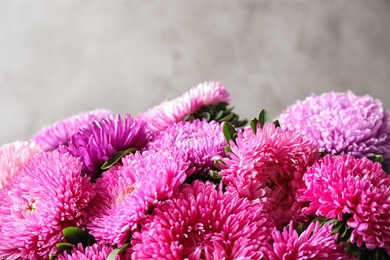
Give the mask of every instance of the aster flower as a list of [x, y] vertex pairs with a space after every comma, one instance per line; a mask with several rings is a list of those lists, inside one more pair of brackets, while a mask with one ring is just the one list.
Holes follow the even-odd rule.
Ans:
[[299, 235], [297, 231], [293, 229], [293, 224], [291, 221], [288, 228], [285, 227], [282, 232], [275, 229], [272, 235], [272, 239], [268, 245], [264, 255], [266, 260], [283, 260], [318, 259], [330, 259], [334, 260], [351, 259], [345, 253], [343, 244], [337, 242], [337, 234], [332, 235], [332, 224], [327, 224], [320, 226], [320, 221], [316, 221], [308, 226], [306, 230]]
[[[65, 251], [63, 254], [58, 255], [58, 256], [57, 260], [91, 260], [89, 259], [98, 260], [106, 260], [108, 256], [113, 250], [113, 248], [103, 244], [96, 243], [90, 246], [88, 246], [84, 248], [82, 244], [80, 242], [78, 245], [73, 247], [73, 249], [69, 253]], [[122, 259], [120, 257], [120, 256], [116, 256], [116, 260]]]
[[227, 158], [223, 158], [223, 163], [217, 164], [222, 169], [220, 173], [223, 177], [223, 182], [227, 185], [226, 189], [231, 192], [236, 193], [241, 197], [245, 197], [251, 200], [259, 200], [264, 203], [270, 215], [275, 219], [277, 227], [288, 223], [292, 217], [298, 217], [300, 210], [300, 206], [296, 204], [295, 193], [298, 188], [301, 184], [301, 179], [307, 167], [314, 163], [317, 157], [317, 151], [312, 141], [306, 140], [303, 135], [293, 131], [288, 130], [284, 130], [271, 123], [265, 123], [262, 129], [259, 123], [255, 132], [249, 127], [246, 127], [243, 132], [239, 131], [234, 142], [230, 141], [230, 151]]
[[5, 144], [0, 147], [0, 190], [4, 186], [6, 182], [10, 179], [19, 171], [23, 168], [24, 163], [34, 156], [36, 154], [42, 152], [41, 148], [32, 142], [17, 141], [9, 144]]
[[170, 197], [175, 189], [185, 181], [188, 163], [184, 162], [179, 152], [172, 150], [168, 151], [147, 151], [142, 154], [138, 152], [134, 154], [130, 154], [122, 159], [122, 165], [117, 165], [104, 172], [100, 178], [96, 181], [96, 196], [93, 201], [90, 210], [90, 216], [87, 226], [94, 238], [103, 243], [121, 246], [127, 242], [130, 233], [136, 228], [138, 223], [144, 218], [150, 208], [156, 205], [161, 201]]
[[135, 122], [129, 114], [126, 114], [123, 119], [119, 114], [97, 121], [93, 121], [87, 128], [83, 128], [71, 137], [66, 150], [75, 156], [81, 158], [85, 166], [84, 168], [84, 172], [95, 177], [99, 172], [102, 165], [116, 153], [132, 148], [139, 149], [145, 146], [149, 138], [149, 134], [145, 132], [147, 125], [143, 122]]
[[202, 120], [182, 121], [168, 127], [168, 128], [161, 132], [148, 144], [147, 149], [152, 150], [163, 150], [178, 149], [182, 155], [190, 164], [188, 171], [188, 173], [196, 172], [197, 173], [205, 174], [210, 170], [214, 169], [214, 158], [223, 156], [226, 142], [222, 132], [222, 126], [214, 121], [208, 122], [204, 119]]
[[310, 139], [315, 140], [318, 144], [321, 152], [335, 155], [344, 153], [352, 155], [356, 157], [371, 157], [375, 155], [382, 155], [386, 164], [390, 163], [390, 111], [386, 111], [379, 100], [375, 100], [369, 96], [357, 96], [350, 91], [343, 93], [325, 93], [319, 96], [312, 95], [303, 101], [298, 101], [283, 112], [278, 118], [282, 127], [301, 131]]
[[272, 222], [258, 204], [252, 204], [249, 200], [241, 198], [229, 193], [223, 193], [221, 189], [217, 190], [211, 182], [194, 181], [192, 185], [185, 184], [167, 201], [155, 208], [154, 214], [149, 216], [144, 222], [140, 232], [135, 233], [132, 240], [133, 259], [261, 259], [266, 242], [270, 237], [273, 226]]
[[382, 169], [380, 164], [366, 159], [357, 159], [350, 155], [346, 155], [334, 156], [328, 155], [308, 169], [303, 179], [307, 187], [301, 191], [302, 193], [301, 200], [310, 202], [309, 206], [304, 212], [311, 213], [331, 219], [336, 219], [339, 221], [345, 221], [347, 226], [354, 229], [350, 235], [350, 242], [360, 247], [364, 244], [369, 249], [374, 249], [375, 247], [384, 248], [390, 254], [390, 244], [389, 240], [390, 236], [390, 178]]
[[69, 226], [81, 226], [85, 220], [85, 208], [94, 195], [93, 187], [88, 178], [81, 176], [82, 163], [76, 158], [66, 153], [60, 153], [55, 150], [51, 152], [43, 152], [38, 154], [25, 163], [24, 168], [12, 178], [0, 192], [0, 259], [48, 259], [49, 255], [56, 253], [56, 244], [63, 239], [62, 229]]
[[163, 130], [174, 123], [183, 120], [186, 116], [194, 114], [197, 111], [203, 106], [212, 105], [216, 105], [221, 102], [229, 102], [231, 98], [229, 94], [224, 87], [217, 82], [206, 82], [193, 88], [181, 96], [169, 101], [166, 101], [157, 106], [150, 109], [144, 113], [140, 113], [137, 117], [137, 119], [148, 123], [147, 128], [152, 132], [158, 132]]
[[69, 140], [71, 136], [77, 132], [81, 128], [86, 126], [95, 120], [99, 120], [108, 117], [112, 115], [110, 111], [102, 109], [97, 109], [95, 110], [81, 113], [72, 116], [66, 119], [58, 121], [51, 125], [44, 126], [42, 130], [35, 134], [31, 140], [41, 146], [45, 151], [54, 150], [60, 145], [66, 144]]

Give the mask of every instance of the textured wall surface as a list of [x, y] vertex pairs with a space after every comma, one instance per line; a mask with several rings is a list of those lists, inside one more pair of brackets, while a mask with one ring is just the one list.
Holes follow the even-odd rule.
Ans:
[[319, 0], [187, 1], [136, 1], [120, 0], [112, 1], [98, 0], [36, 1], [2, 0], [0, 6], [0, 145], [17, 140], [26, 140], [45, 125], [83, 111], [99, 108], [106, 108], [118, 113], [130, 113], [134, 115], [165, 100], [174, 98], [201, 82], [213, 80], [221, 82], [231, 94], [235, 111], [244, 117], [250, 118], [256, 115], [261, 108], [266, 108], [272, 115], [276, 115], [297, 99], [302, 99], [311, 93], [351, 90], [360, 95], [368, 94], [380, 99], [390, 109], [390, 0], [323, 1]]

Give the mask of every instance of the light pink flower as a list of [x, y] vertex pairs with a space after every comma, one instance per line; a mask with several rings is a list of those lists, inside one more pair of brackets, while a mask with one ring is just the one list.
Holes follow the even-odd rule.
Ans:
[[42, 149], [33, 142], [17, 141], [9, 144], [5, 144], [0, 147], [0, 190], [4, 186], [6, 182], [10, 179], [19, 171], [23, 168], [24, 163], [34, 156], [36, 154], [42, 152]]
[[236, 193], [241, 197], [245, 197], [251, 200], [258, 200], [262, 202], [270, 215], [274, 218], [277, 226], [288, 224], [291, 218], [300, 218], [300, 208], [295, 199], [296, 190], [302, 185], [302, 177], [307, 167], [311, 165], [317, 158], [317, 150], [313, 142], [305, 139], [304, 136], [296, 132], [280, 128], [271, 123], [266, 123], [262, 129], [259, 125], [255, 134], [250, 127], [246, 127], [243, 132], [238, 131], [238, 136], [235, 140], [230, 142], [231, 152], [228, 153], [229, 158], [223, 158], [223, 163], [219, 163], [223, 177], [223, 181], [227, 186], [228, 191]]
[[282, 232], [275, 229], [272, 234], [272, 238], [264, 255], [266, 260], [298, 260], [311, 259], [315, 260], [320, 259], [329, 259], [336, 260], [351, 259], [345, 253], [343, 244], [337, 242], [337, 234], [333, 235], [332, 232], [332, 224], [326, 224], [321, 227], [319, 222], [317, 220], [315, 223], [311, 223], [306, 230], [299, 235], [297, 231], [293, 229], [293, 224], [291, 221], [288, 228], [284, 228]]
[[153, 140], [148, 144], [147, 149], [152, 150], [169, 150], [173, 148], [179, 150], [183, 158], [190, 163], [188, 173], [198, 173], [205, 175], [210, 170], [215, 169], [214, 159], [225, 154], [224, 149], [227, 144], [222, 131], [222, 126], [216, 121], [207, 122], [205, 119], [201, 120], [196, 119], [191, 121], [182, 121], [170, 126], [166, 129], [155, 136]]
[[87, 225], [95, 239], [103, 243], [114, 245], [122, 246], [127, 240], [132, 231], [136, 229], [137, 225], [145, 216], [150, 208], [156, 205], [161, 201], [170, 197], [175, 189], [185, 181], [188, 163], [185, 163], [181, 157], [180, 153], [172, 151], [149, 151], [142, 153], [130, 154], [122, 159], [123, 166], [116, 166], [103, 173], [96, 183], [96, 196], [93, 201], [90, 211], [89, 221]]
[[142, 224], [141, 231], [134, 234], [132, 241], [133, 259], [262, 259], [265, 244], [270, 238], [270, 234], [274, 226], [259, 204], [252, 204], [249, 200], [241, 198], [229, 193], [223, 193], [221, 189], [216, 190], [214, 184], [207, 182], [194, 181], [193, 185], [185, 184], [171, 198], [155, 208], [154, 214], [149, 216]]
[[308, 138], [317, 142], [321, 152], [334, 155], [346, 153], [361, 158], [366, 158], [376, 155], [382, 155], [386, 164], [390, 164], [390, 111], [386, 110], [383, 105], [379, 100], [374, 100], [370, 95], [358, 96], [350, 91], [343, 93], [330, 92], [317, 95], [313, 94], [302, 101], [298, 101], [294, 104], [286, 109], [278, 118], [282, 127], [297, 130], [305, 134]]
[[45, 151], [54, 150], [60, 145], [66, 144], [69, 140], [72, 135], [82, 128], [87, 126], [90, 123], [95, 120], [99, 120], [108, 117], [113, 114], [110, 111], [102, 109], [97, 109], [95, 110], [81, 113], [72, 116], [66, 119], [58, 121], [51, 125], [44, 126], [42, 130], [35, 134], [31, 140], [35, 142], [41, 146]]
[[61, 242], [63, 238], [62, 233], [63, 228], [70, 226], [81, 226], [85, 220], [85, 208], [94, 195], [93, 187], [88, 178], [80, 176], [82, 164], [79, 160], [69, 154], [59, 152], [55, 150], [51, 152], [41, 152], [25, 163], [24, 168], [12, 178], [0, 192], [0, 259], [47, 259], [49, 255], [57, 253], [56, 243]]
[[174, 123], [182, 120], [187, 116], [193, 114], [203, 106], [212, 105], [216, 105], [221, 102], [229, 102], [231, 98], [229, 94], [224, 87], [217, 82], [206, 82], [193, 88], [181, 96], [169, 101], [166, 101], [150, 109], [146, 113], [141, 113], [137, 116], [137, 120], [147, 122], [149, 131], [158, 132], [163, 130]]
[[304, 211], [308, 213], [313, 213], [330, 219], [337, 218], [340, 222], [344, 216], [348, 216], [347, 225], [353, 228], [351, 236], [351, 243], [356, 243], [359, 247], [364, 243], [368, 249], [373, 249], [376, 247], [385, 248], [389, 254], [390, 250], [390, 176], [383, 171], [379, 163], [374, 163], [367, 159], [357, 159], [350, 155], [332, 156], [328, 155], [308, 169], [303, 179], [307, 187], [301, 191], [302, 193], [301, 200], [310, 202], [310, 206]]

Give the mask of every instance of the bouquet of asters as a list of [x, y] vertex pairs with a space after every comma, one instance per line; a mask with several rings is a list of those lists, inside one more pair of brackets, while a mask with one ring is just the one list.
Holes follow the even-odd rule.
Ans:
[[265, 110], [250, 121], [240, 119], [229, 105], [231, 98], [225, 87], [215, 82], [206, 82], [195, 87], [175, 99], [163, 103], [133, 117], [129, 114], [121, 115], [102, 109], [81, 113], [44, 127], [28, 141], [17, 141], [0, 147], [0, 259], [227, 259], [390, 259], [390, 249], [390, 164], [390, 111], [386, 110], [380, 101], [368, 96], [358, 96], [351, 92], [314, 94], [290, 106], [281, 114], [271, 120]]

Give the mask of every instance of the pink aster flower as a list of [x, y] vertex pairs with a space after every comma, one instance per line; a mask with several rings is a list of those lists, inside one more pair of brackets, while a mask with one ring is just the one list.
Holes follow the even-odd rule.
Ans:
[[380, 163], [374, 163], [367, 159], [357, 159], [349, 155], [332, 156], [328, 155], [308, 169], [303, 178], [307, 188], [301, 190], [302, 194], [301, 200], [309, 201], [310, 205], [306, 210], [307, 213], [313, 213], [331, 219], [337, 218], [340, 222], [344, 216], [349, 216], [346, 223], [349, 227], [353, 228], [351, 236], [351, 243], [356, 243], [359, 248], [364, 243], [368, 249], [373, 249], [376, 247], [385, 248], [388, 253], [390, 252], [390, 177], [382, 169]]
[[375, 100], [369, 96], [357, 96], [353, 93], [349, 91], [345, 93], [325, 93], [319, 96], [312, 95], [303, 101], [298, 101], [283, 112], [278, 118], [282, 127], [300, 131], [306, 135], [309, 139], [315, 140], [318, 144], [321, 152], [335, 155], [344, 153], [352, 155], [356, 157], [370, 157], [374, 155], [382, 155], [386, 163], [390, 163], [390, 111], [386, 111], [379, 100]]
[[75, 115], [63, 120], [55, 122], [54, 124], [45, 126], [42, 130], [35, 134], [35, 135], [31, 140], [35, 142], [41, 146], [45, 151], [54, 150], [60, 145], [66, 144], [69, 140], [71, 136], [77, 132], [81, 128], [86, 126], [95, 120], [99, 120], [108, 117], [112, 115], [110, 111], [102, 109], [96, 109], [96, 110], [85, 112]]
[[229, 158], [223, 158], [223, 163], [219, 163], [223, 177], [223, 181], [227, 186], [228, 191], [236, 193], [241, 197], [245, 197], [251, 200], [259, 200], [264, 203], [269, 213], [274, 219], [277, 226], [283, 225], [288, 223], [292, 217], [298, 217], [300, 210], [300, 206], [296, 204], [295, 195], [296, 190], [300, 187], [303, 174], [306, 170], [317, 158], [317, 150], [312, 141], [306, 140], [303, 135], [296, 132], [280, 128], [271, 123], [266, 123], [262, 129], [259, 125], [255, 134], [250, 127], [246, 127], [243, 132], [238, 132], [238, 136], [235, 140], [230, 142], [231, 152], [228, 153]]
[[215, 121], [207, 122], [205, 119], [203, 120], [182, 121], [170, 126], [166, 129], [158, 134], [147, 146], [149, 150], [163, 150], [178, 149], [181, 153], [183, 158], [190, 162], [188, 173], [194, 172], [204, 174], [215, 167], [214, 162], [214, 158], [224, 155], [224, 149], [227, 144], [222, 131], [222, 126]]
[[169, 101], [166, 101], [157, 106], [150, 109], [147, 112], [138, 114], [137, 120], [141, 120], [147, 122], [148, 126], [146, 127], [153, 132], [158, 132], [163, 130], [174, 123], [182, 120], [187, 116], [193, 114], [203, 106], [212, 105], [216, 105], [221, 102], [229, 102], [231, 98], [229, 94], [224, 87], [217, 82], [206, 82], [193, 88], [181, 96]]
[[48, 259], [48, 256], [57, 252], [56, 243], [61, 242], [63, 238], [62, 233], [63, 228], [70, 226], [81, 226], [85, 220], [85, 214], [84, 210], [94, 195], [93, 187], [88, 178], [81, 176], [82, 163], [76, 158], [66, 153], [60, 153], [55, 150], [51, 152], [43, 152], [36, 155], [26, 163], [21, 171], [14, 176], [0, 192], [0, 259]]
[[169, 151], [149, 151], [142, 153], [130, 154], [122, 159], [123, 166], [115, 166], [103, 173], [96, 183], [96, 192], [97, 194], [92, 203], [89, 220], [87, 226], [93, 236], [100, 242], [115, 245], [122, 246], [127, 240], [132, 231], [136, 228], [138, 223], [144, 218], [150, 208], [156, 205], [161, 201], [170, 197], [175, 189], [185, 181], [188, 163], [184, 163], [180, 153], [171, 150]]
[[19, 171], [23, 168], [24, 163], [34, 156], [36, 154], [42, 152], [42, 149], [33, 142], [17, 141], [9, 144], [5, 144], [0, 147], [0, 190], [4, 186], [6, 182], [10, 179]]
[[101, 167], [104, 163], [106, 161], [117, 152], [126, 150], [130, 148], [134, 148], [139, 149], [145, 146], [149, 138], [149, 134], [146, 131], [146, 124], [142, 122], [135, 122], [129, 114], [126, 114], [123, 119], [119, 114], [97, 121], [93, 121], [89, 127], [82, 129], [72, 136], [68, 144], [68, 151], [75, 156], [81, 158], [85, 166], [84, 171], [88, 174], [94, 176], [99, 172]]
[[329, 259], [336, 260], [351, 259], [345, 253], [343, 244], [337, 242], [337, 234], [332, 234], [332, 224], [326, 224], [321, 227], [319, 222], [317, 220], [315, 223], [311, 223], [306, 230], [299, 235], [297, 231], [293, 229], [293, 224], [291, 221], [288, 228], [284, 228], [282, 232], [275, 229], [272, 234], [272, 238], [264, 255], [266, 260], [283, 260], [318, 259]]
[[[63, 254], [58, 255], [58, 256], [57, 260], [91, 260], [89, 259], [98, 260], [106, 260], [108, 256], [113, 250], [114, 248], [108, 246], [103, 244], [98, 244], [98, 243], [91, 245], [93, 246], [88, 246], [84, 248], [82, 244], [81, 243], [76, 247], [75, 245], [69, 254], [66, 250]], [[118, 260], [122, 258], [118, 255], [115, 259]]]
[[249, 200], [241, 198], [229, 193], [223, 193], [221, 189], [216, 190], [214, 184], [207, 182], [194, 181], [192, 185], [184, 184], [171, 198], [155, 208], [153, 215], [149, 215], [142, 225], [140, 232], [134, 232], [132, 241], [133, 259], [262, 259], [265, 245], [274, 227], [271, 220], [263, 212], [259, 204], [253, 204]]

